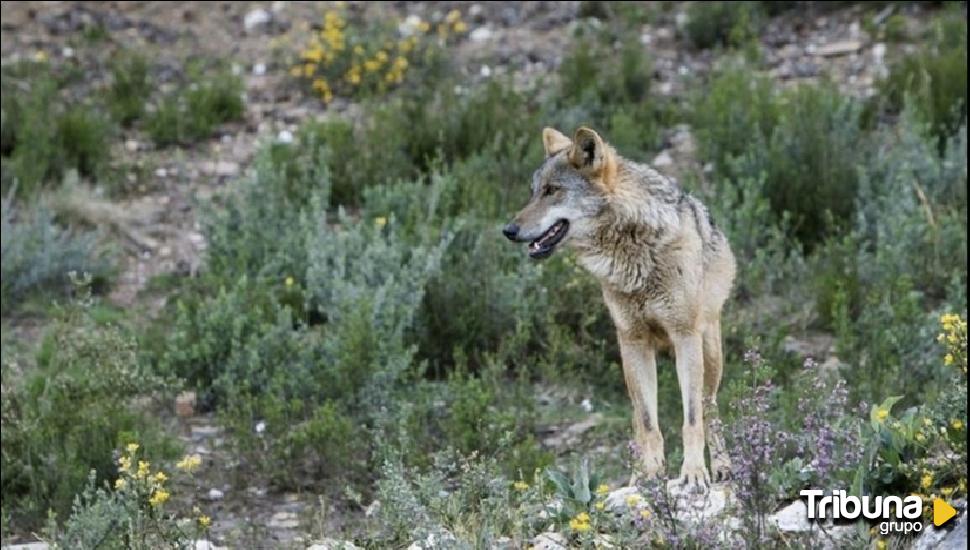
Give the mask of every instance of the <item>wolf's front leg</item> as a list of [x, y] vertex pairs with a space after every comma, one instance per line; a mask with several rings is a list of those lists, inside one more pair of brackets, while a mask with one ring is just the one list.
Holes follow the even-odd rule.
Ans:
[[683, 434], [684, 458], [679, 481], [697, 491], [705, 491], [709, 482], [709, 477], [704, 458], [705, 439], [702, 397], [703, 383], [703, 368], [702, 339], [700, 334], [695, 332], [670, 335], [675, 348], [676, 368], [682, 395], [683, 409]]
[[620, 333], [619, 339], [624, 376], [633, 407], [633, 415], [634, 439], [639, 451], [641, 473], [648, 477], [652, 477], [664, 474], [664, 444], [657, 420], [657, 382], [655, 349], [649, 338], [640, 338]]

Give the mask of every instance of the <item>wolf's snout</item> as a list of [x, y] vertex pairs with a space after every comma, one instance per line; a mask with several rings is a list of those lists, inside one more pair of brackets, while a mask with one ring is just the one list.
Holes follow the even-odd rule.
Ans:
[[510, 240], [515, 241], [518, 235], [520, 229], [518, 225], [514, 223], [510, 223], [505, 226], [502, 231], [506, 238]]

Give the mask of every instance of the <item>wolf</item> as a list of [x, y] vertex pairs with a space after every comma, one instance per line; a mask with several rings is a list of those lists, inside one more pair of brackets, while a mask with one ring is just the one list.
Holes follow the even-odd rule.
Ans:
[[[582, 126], [571, 138], [552, 128], [542, 130], [545, 160], [532, 176], [530, 200], [502, 231], [509, 240], [528, 243], [527, 252], [532, 259], [547, 258], [561, 246], [569, 246], [577, 254], [577, 262], [601, 282], [603, 297], [616, 329], [625, 381], [632, 404], [634, 439], [639, 451], [640, 470], [649, 477], [665, 472], [664, 441], [658, 424], [656, 353], [672, 348], [682, 397], [684, 458], [678, 481], [693, 490], [704, 492], [712, 481], [728, 479], [731, 467], [721, 430], [716, 399], [722, 373], [720, 312], [731, 291], [737, 266], [727, 238], [716, 226], [705, 205], [651, 167], [623, 158], [593, 130]], [[705, 440], [711, 456], [712, 477], [705, 464]]]

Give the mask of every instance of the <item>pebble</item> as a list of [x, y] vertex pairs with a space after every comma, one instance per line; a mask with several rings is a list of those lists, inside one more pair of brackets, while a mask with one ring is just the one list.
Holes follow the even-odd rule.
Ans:
[[207, 498], [212, 501], [218, 501], [223, 499], [226, 494], [222, 491], [215, 488], [211, 488], [207, 494]]
[[266, 25], [270, 22], [272, 17], [270, 13], [263, 9], [256, 9], [247, 13], [244, 18], [244, 26], [245, 30], [250, 31], [262, 26]]
[[125, 141], [125, 146], [126, 150], [130, 152], [137, 152], [139, 148], [139, 142], [135, 140], [130, 139]]
[[489, 40], [492, 37], [493, 33], [489, 28], [485, 27], [478, 27], [472, 31], [469, 35], [469, 39], [474, 42], [481, 42]]
[[256, 63], [252, 69], [252, 74], [256, 76], [262, 76], [266, 74], [267, 68], [265, 63]]
[[292, 132], [288, 130], [283, 130], [279, 132], [277, 137], [277, 141], [281, 143], [288, 144], [294, 142], [294, 136]]

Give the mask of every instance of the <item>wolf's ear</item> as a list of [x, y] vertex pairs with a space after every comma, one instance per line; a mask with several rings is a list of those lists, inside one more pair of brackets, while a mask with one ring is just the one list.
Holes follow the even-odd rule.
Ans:
[[542, 133], [543, 143], [547, 159], [548, 158], [566, 149], [572, 145], [572, 141], [566, 136], [554, 128], [546, 127]]
[[582, 126], [576, 131], [572, 147], [569, 153], [569, 159], [573, 166], [592, 180], [603, 185], [608, 188], [615, 172], [616, 163], [613, 151], [594, 130]]

